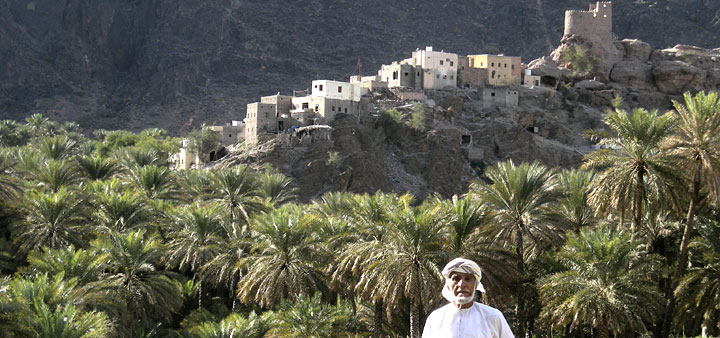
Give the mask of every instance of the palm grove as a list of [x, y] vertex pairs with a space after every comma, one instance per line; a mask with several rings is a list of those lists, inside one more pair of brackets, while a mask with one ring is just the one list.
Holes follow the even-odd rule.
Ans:
[[[378, 192], [374, 194], [328, 193], [307, 204], [297, 204], [290, 180], [270, 168], [258, 172], [242, 166], [208, 170], [170, 171], [167, 159], [179, 143], [161, 130], [149, 129], [137, 134], [121, 131], [96, 131], [93, 138], [85, 138], [74, 123], [59, 124], [36, 114], [22, 123], [4, 120], [0, 125], [0, 270], [0, 337], [79, 337], [302, 337], [419, 336], [426, 314], [442, 304], [440, 268], [453, 257], [464, 256], [480, 263], [487, 291], [481, 300], [503, 310], [517, 335], [585, 337], [697, 335], [703, 330], [720, 336], [720, 103], [716, 94], [685, 95], [672, 112], [614, 110], [606, 113], [607, 132], [588, 132], [602, 148], [587, 155], [581, 168], [560, 170], [533, 163], [502, 162], [488, 168], [465, 196], [446, 199], [434, 195], [420, 202], [412, 196]], [[410, 133], [419, 131], [403, 125], [394, 126]]]

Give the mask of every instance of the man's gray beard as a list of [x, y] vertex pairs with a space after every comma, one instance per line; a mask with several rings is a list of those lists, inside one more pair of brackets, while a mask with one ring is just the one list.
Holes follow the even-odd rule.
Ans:
[[475, 295], [475, 291], [474, 289], [472, 295], [468, 296], [455, 296], [455, 302], [457, 302], [459, 304], [463, 305], [471, 302], [474, 301]]

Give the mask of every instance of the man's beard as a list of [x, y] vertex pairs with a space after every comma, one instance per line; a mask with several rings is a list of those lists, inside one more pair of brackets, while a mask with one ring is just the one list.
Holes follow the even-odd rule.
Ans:
[[475, 291], [474, 289], [472, 293], [470, 296], [466, 296], [456, 295], [454, 301], [458, 303], [459, 304], [463, 305], [471, 302], [474, 301], [475, 295]]

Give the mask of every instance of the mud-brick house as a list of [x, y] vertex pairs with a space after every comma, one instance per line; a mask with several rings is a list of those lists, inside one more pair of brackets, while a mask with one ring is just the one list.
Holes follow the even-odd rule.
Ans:
[[489, 85], [494, 86], [521, 85], [521, 57], [499, 55], [483, 54], [479, 55], [468, 55], [468, 67], [485, 69], [487, 73], [487, 81]]

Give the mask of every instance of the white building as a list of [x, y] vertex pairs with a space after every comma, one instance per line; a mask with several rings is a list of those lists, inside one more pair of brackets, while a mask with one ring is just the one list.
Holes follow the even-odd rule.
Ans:
[[338, 81], [324, 80], [316, 80], [312, 82], [312, 86], [311, 97], [324, 97], [329, 99], [346, 100], [358, 102], [361, 99], [362, 95], [367, 93], [368, 89], [363, 87], [358, 83], [351, 83]]
[[458, 58], [458, 54], [433, 51], [432, 47], [426, 47], [426, 50], [418, 50], [412, 53], [411, 63], [422, 68], [424, 73], [423, 76], [423, 89], [441, 89], [448, 86], [457, 87]]

